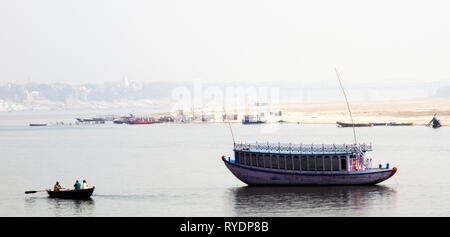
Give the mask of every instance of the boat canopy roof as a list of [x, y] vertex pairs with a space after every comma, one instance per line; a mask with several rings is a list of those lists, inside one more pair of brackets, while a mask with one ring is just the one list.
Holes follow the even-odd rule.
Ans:
[[243, 142], [245, 143], [239, 142], [241, 143], [235, 143], [235, 151], [239, 151], [261, 153], [288, 154], [298, 154], [302, 155], [319, 154], [354, 154], [360, 152], [372, 151], [372, 145], [365, 144], [304, 144], [282, 143], [271, 143], [267, 142], [263, 143], [259, 142], [251, 143]]

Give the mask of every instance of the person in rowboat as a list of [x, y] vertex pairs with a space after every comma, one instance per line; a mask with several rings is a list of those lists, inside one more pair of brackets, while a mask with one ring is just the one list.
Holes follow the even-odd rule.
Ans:
[[83, 182], [81, 186], [81, 189], [87, 189], [88, 187], [86, 180], [83, 180]]
[[60, 185], [58, 181], [57, 181], [55, 185], [54, 186], [53, 191], [60, 191], [60, 190], [62, 187]]
[[75, 190], [79, 190], [81, 187], [81, 185], [77, 179], [74, 185]]

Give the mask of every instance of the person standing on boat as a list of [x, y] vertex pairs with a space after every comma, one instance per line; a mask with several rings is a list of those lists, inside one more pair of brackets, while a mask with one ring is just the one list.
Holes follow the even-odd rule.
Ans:
[[57, 181], [55, 185], [54, 186], [53, 191], [60, 191], [60, 190], [62, 187], [60, 185], [58, 181]]
[[88, 187], [86, 180], [83, 180], [83, 182], [81, 186], [81, 189], [87, 189]]
[[433, 127], [434, 126], [440, 126], [440, 122], [436, 117], [436, 115], [435, 115], [432, 120]]
[[81, 187], [81, 185], [77, 179], [74, 185], [75, 190], [79, 190]]

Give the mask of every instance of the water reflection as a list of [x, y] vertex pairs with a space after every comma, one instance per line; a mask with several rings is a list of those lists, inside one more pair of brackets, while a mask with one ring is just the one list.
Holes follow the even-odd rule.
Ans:
[[93, 199], [83, 200], [62, 199], [54, 198], [47, 198], [47, 205], [50, 211], [56, 216], [90, 216], [93, 212], [95, 207], [95, 203]]
[[249, 186], [229, 189], [230, 198], [233, 211], [235, 216], [260, 216], [262, 215], [271, 216], [372, 216], [383, 215], [384, 211], [396, 209], [396, 189], [376, 184], [375, 186], [343, 186], [283, 187], [251, 187]]
[[92, 216], [95, 211], [95, 202], [93, 199], [83, 200], [61, 199], [56, 198], [40, 197], [30, 197], [25, 199], [25, 206], [27, 211], [29, 215], [33, 216], [37, 215], [42, 216], [42, 213], [46, 213], [45, 216], [49, 215], [50, 216]]

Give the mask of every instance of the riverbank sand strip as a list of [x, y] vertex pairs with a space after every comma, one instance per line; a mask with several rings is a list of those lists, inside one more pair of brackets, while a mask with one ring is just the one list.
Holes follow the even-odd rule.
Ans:
[[[414, 125], [425, 125], [430, 121], [436, 112], [443, 126], [450, 126], [450, 99], [428, 99], [426, 100], [409, 100], [403, 101], [399, 100], [385, 101], [350, 102], [350, 105], [355, 123], [387, 123], [391, 122], [402, 123], [414, 123]], [[345, 101], [337, 101], [333, 102], [299, 102], [281, 103], [277, 106], [271, 105], [268, 109], [273, 112], [282, 111], [283, 116], [277, 118], [289, 123], [316, 124], [335, 124], [337, 121], [350, 123], [349, 113], [346, 106]], [[256, 106], [249, 108], [244, 108], [228, 110], [229, 114], [237, 113], [241, 115], [248, 114], [256, 114]], [[196, 111], [197, 115], [201, 114], [205, 115], [212, 114], [223, 113], [223, 108], [217, 108], [213, 110], [209, 109], [201, 111]], [[168, 111], [167, 113], [151, 114], [156, 117], [171, 115]], [[267, 112], [261, 106], [259, 112]], [[192, 114], [190, 111], [184, 114]], [[215, 122], [221, 122], [220, 118]], [[240, 120], [231, 122], [242, 122]]]
[[[350, 105], [355, 123], [386, 122], [393, 122], [402, 123], [411, 122], [416, 125], [427, 124], [436, 112], [443, 125], [450, 125], [450, 99], [431, 99], [429, 100], [392, 101], [353, 102], [350, 102]], [[310, 123], [334, 123], [337, 121], [350, 122], [349, 114], [344, 100], [340, 102], [297, 103], [288, 103], [280, 105], [280, 109], [284, 114], [284, 120], [291, 122]]]

